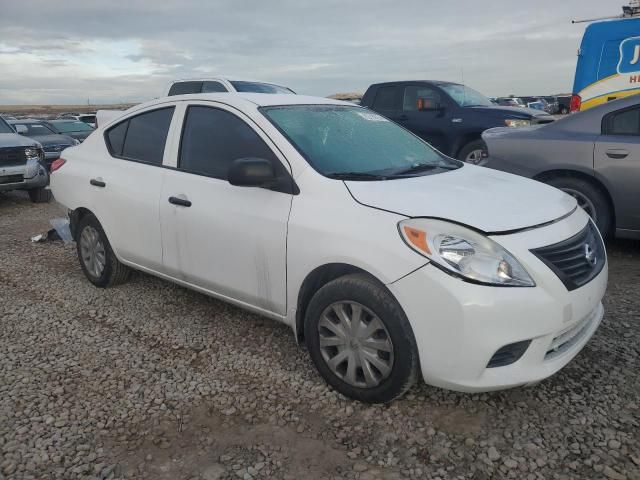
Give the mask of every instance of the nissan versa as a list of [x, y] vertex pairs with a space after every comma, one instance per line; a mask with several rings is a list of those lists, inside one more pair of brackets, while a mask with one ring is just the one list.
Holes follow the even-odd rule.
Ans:
[[145, 103], [104, 125], [80, 145], [66, 150], [54, 163], [51, 184], [55, 197], [70, 210], [71, 227], [82, 269], [94, 286], [107, 287], [125, 281], [131, 268], [147, 272], [291, 325], [326, 382], [345, 395], [366, 402], [389, 402], [403, 394], [421, 376], [429, 384], [454, 390], [476, 392], [531, 384], [554, 374], [576, 356], [599, 326], [603, 315], [602, 299], [607, 283], [607, 262], [601, 235], [573, 197], [545, 184], [449, 159], [408, 131], [372, 111], [342, 102], [301, 95], [227, 94], [178, 95]]

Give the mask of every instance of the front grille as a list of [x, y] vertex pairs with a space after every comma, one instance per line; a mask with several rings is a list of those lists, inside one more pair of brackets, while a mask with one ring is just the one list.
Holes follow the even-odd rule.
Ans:
[[586, 227], [576, 235], [562, 242], [549, 246], [531, 250], [531, 252], [547, 265], [560, 279], [569, 291], [575, 290], [588, 282], [598, 275], [604, 266], [606, 259], [605, 249], [601, 237], [592, 221], [589, 221]]
[[20, 183], [24, 181], [24, 176], [22, 175], [10, 175], [6, 176], [0, 176], [0, 184], [5, 184]]
[[22, 165], [26, 163], [26, 158], [24, 154], [24, 148], [20, 147], [11, 147], [7, 148], [0, 148], [0, 167], [9, 166]]

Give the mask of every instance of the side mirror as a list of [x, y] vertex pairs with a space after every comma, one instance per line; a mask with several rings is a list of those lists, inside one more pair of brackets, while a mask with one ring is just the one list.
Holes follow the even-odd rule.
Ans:
[[228, 179], [229, 183], [236, 186], [261, 187], [273, 185], [277, 180], [275, 170], [271, 162], [265, 159], [259, 158], [241, 158], [233, 161], [228, 172]]
[[25, 125], [17, 124], [19, 125], [15, 125], [16, 132], [19, 134], [24, 135], [29, 131]]

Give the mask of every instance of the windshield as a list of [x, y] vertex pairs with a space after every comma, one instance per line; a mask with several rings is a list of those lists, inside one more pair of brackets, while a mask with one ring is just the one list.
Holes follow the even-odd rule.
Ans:
[[82, 131], [91, 131], [94, 129], [82, 121], [74, 121], [72, 122], [54, 122], [53, 124], [56, 129], [61, 133], [75, 132]]
[[239, 81], [231, 81], [231, 83], [238, 92], [255, 93], [282, 94], [294, 94], [294, 92], [288, 88], [276, 85], [264, 83], [255, 82]]
[[15, 133], [15, 131], [6, 123], [2, 117], [0, 117], [0, 133]]
[[398, 125], [375, 113], [362, 108], [336, 105], [291, 105], [289, 106], [265, 107], [259, 109], [291, 142], [317, 171], [326, 176], [350, 175], [354, 176], [375, 175], [394, 176], [408, 174], [410, 170], [421, 171], [423, 175], [429, 170], [458, 168], [461, 164], [442, 155], [423, 141]]
[[474, 106], [491, 106], [493, 105], [489, 98], [477, 91], [463, 85], [455, 84], [442, 84], [438, 86], [451, 96], [458, 105], [463, 107]]
[[14, 123], [14, 128], [18, 125], [24, 125], [27, 129], [26, 136], [40, 136], [53, 134], [57, 133], [44, 125], [39, 123]]

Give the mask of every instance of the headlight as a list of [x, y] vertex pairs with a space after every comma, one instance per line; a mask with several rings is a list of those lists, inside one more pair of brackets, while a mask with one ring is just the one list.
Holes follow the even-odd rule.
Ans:
[[505, 249], [484, 235], [462, 226], [441, 220], [425, 219], [416, 218], [401, 221], [398, 225], [400, 233], [406, 244], [420, 254], [428, 258], [437, 266], [455, 275], [476, 283], [499, 286], [533, 287], [535, 283], [520, 263]]
[[35, 147], [26, 147], [24, 151], [25, 157], [29, 160], [39, 160], [40, 158], [40, 149], [39, 149]]
[[76, 139], [73, 139], [73, 144], [71, 145], [76, 146], [80, 144], [80, 141]]
[[506, 119], [505, 121], [505, 125], [509, 127], [521, 127], [528, 126], [532, 125], [530, 120], [520, 119]]

